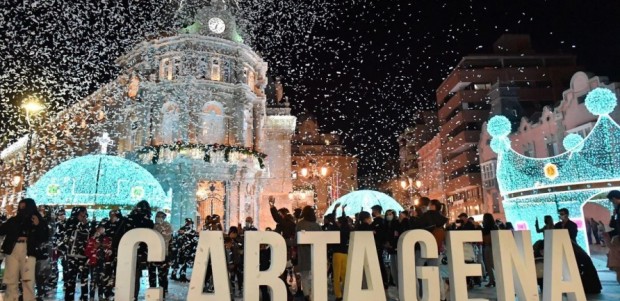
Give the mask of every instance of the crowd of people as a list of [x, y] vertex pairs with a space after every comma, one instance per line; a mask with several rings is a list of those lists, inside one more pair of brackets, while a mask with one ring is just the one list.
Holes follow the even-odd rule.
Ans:
[[[198, 242], [199, 231], [223, 231], [227, 265], [233, 298], [240, 296], [243, 289], [243, 236], [248, 231], [256, 231], [252, 217], [247, 217], [244, 226], [238, 225], [225, 230], [218, 215], [212, 215], [206, 218], [200, 230], [195, 228], [193, 219], [188, 218], [176, 232], [166, 220], [166, 213], [156, 211], [154, 221], [148, 201], [140, 201], [126, 217], [118, 210], [111, 210], [108, 217], [98, 222], [88, 218], [86, 207], [72, 207], [69, 218], [65, 218], [65, 209], [37, 206], [33, 199], [24, 199], [19, 204], [17, 214], [7, 220], [1, 220], [0, 235], [5, 237], [0, 251], [4, 254], [5, 268], [3, 282], [6, 286], [6, 300], [39, 300], [55, 294], [61, 279], [66, 300], [75, 300], [76, 289], [79, 281], [80, 300], [113, 300], [118, 246], [123, 235], [132, 229], [149, 228], [161, 233], [169, 249], [165, 262], [147, 263], [147, 247], [143, 244], [138, 249], [135, 300], [140, 290], [140, 280], [144, 271], [148, 271], [149, 287], [163, 287], [165, 298], [168, 294], [169, 281], [188, 282]], [[288, 301], [298, 296], [310, 301], [312, 275], [310, 245], [296, 245], [296, 236], [299, 231], [338, 231], [341, 243], [330, 246], [328, 254], [330, 266], [327, 277], [336, 300], [342, 300], [350, 236], [353, 231], [368, 231], [373, 233], [381, 269], [381, 276], [387, 299], [398, 300], [398, 296], [391, 295], [390, 285], [398, 287], [398, 240], [405, 231], [421, 229], [431, 232], [439, 248], [438, 259], [423, 259], [418, 245], [415, 249], [415, 260], [417, 266], [445, 264], [444, 243], [446, 231], [477, 230], [482, 232], [483, 242], [465, 245], [465, 261], [481, 263], [484, 276], [467, 278], [468, 287], [480, 286], [486, 281], [486, 287], [495, 287], [491, 234], [493, 230], [512, 229], [512, 224], [495, 220], [492, 214], [484, 214], [480, 224], [463, 212], [453, 224], [446, 216], [445, 207], [440, 201], [422, 197], [418, 205], [399, 212], [387, 210], [376, 204], [370, 212], [361, 210], [352, 218], [345, 213], [346, 206], [335, 205], [335, 209], [325, 215], [321, 224], [312, 206], [296, 209], [292, 213], [286, 208], [275, 208], [275, 199], [270, 198], [270, 211], [276, 226], [266, 231], [275, 231], [286, 240], [288, 266], [280, 277], [287, 287]], [[620, 252], [619, 219], [620, 191], [612, 191], [608, 197], [616, 206], [610, 224], [612, 230], [601, 238], [607, 245], [616, 247], [610, 248], [610, 268], [617, 270], [619, 259], [611, 256]], [[586, 275], [584, 286], [587, 292], [600, 292], [600, 283], [591, 283], [592, 278], [599, 279], [587, 253], [573, 243], [581, 275]], [[554, 225], [551, 216], [546, 216], [541, 229], [536, 221], [536, 230], [542, 232], [547, 229], [567, 229], [572, 240], [576, 241], [577, 225], [570, 221], [568, 209], [559, 209], [560, 221]], [[270, 265], [270, 246], [262, 245], [260, 253], [260, 268], [265, 271]], [[209, 263], [203, 291], [213, 292], [212, 271]], [[449, 283], [447, 279], [441, 279], [441, 300], [446, 299]], [[536, 242], [534, 249], [536, 255], [542, 259], [544, 243]], [[261, 300], [271, 300], [268, 287], [260, 287]], [[319, 275], [314, 279], [325, 279], [325, 275]], [[417, 294], [424, 294], [420, 286]]]

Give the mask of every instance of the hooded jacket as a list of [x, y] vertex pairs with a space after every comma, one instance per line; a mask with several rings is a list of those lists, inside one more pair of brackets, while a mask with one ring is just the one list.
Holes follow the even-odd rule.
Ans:
[[64, 255], [71, 257], [82, 258], [86, 258], [85, 250], [90, 237], [90, 229], [89, 222], [83, 223], [78, 220], [78, 215], [82, 212], [86, 211], [86, 207], [73, 207], [70, 218], [67, 220], [65, 234], [63, 239], [63, 243], [60, 247]]
[[[38, 247], [49, 239], [48, 227], [45, 221], [38, 211], [34, 200], [28, 198], [19, 202], [26, 204], [25, 208], [19, 210], [16, 216], [12, 217], [5, 223], [0, 226], [0, 235], [7, 235], [0, 249], [0, 252], [9, 255], [11, 254], [16, 244], [19, 237], [27, 237], [27, 256], [36, 256]], [[32, 216], [37, 216], [39, 223], [37, 226], [32, 223]]]

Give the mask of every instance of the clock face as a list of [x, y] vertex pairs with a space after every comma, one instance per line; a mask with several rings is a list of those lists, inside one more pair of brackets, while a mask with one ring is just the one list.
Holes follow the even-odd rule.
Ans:
[[225, 24], [223, 20], [219, 18], [215, 17], [213, 18], [211, 18], [208, 22], [208, 26], [211, 31], [215, 33], [220, 34], [224, 32], [225, 28]]

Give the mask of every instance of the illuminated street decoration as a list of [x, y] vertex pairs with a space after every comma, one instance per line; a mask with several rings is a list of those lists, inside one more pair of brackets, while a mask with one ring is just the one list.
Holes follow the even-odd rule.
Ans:
[[[345, 212], [347, 216], [354, 216], [362, 210], [369, 212], [371, 212], [371, 207], [375, 205], [381, 205], [384, 212], [389, 209], [395, 210], [396, 212], [400, 212], [404, 210], [402, 206], [394, 199], [386, 194], [377, 191], [369, 190], [359, 190], [347, 194], [335, 201], [326, 211], [326, 213], [332, 213], [336, 204], [340, 204], [340, 209], [346, 204]], [[338, 215], [342, 214], [340, 210], [337, 214]]]
[[558, 176], [558, 169], [556, 165], [551, 163], [547, 163], [544, 168], [544, 172], [545, 176], [546, 177], [551, 180], [555, 180]]
[[35, 199], [38, 204], [73, 206], [81, 205], [94, 209], [105, 209], [114, 208], [131, 209], [134, 204], [143, 199], [149, 201], [152, 207], [162, 210], [170, 210], [170, 201], [158, 181], [146, 170], [137, 164], [117, 156], [95, 155], [88, 155], [64, 162], [52, 169], [44, 175], [31, 187], [27, 191], [27, 196]]
[[566, 136], [563, 141], [563, 145], [566, 150], [578, 152], [579, 151], [583, 148], [583, 144], [582, 144], [584, 140], [580, 135], [573, 133], [571, 133]]
[[[596, 124], [589, 135], [583, 138], [575, 134], [567, 135], [562, 143], [567, 151], [554, 157], [534, 158], [523, 156], [509, 147], [510, 142], [506, 136], [506, 118], [502, 116], [494, 116], [488, 123], [493, 126], [489, 133], [493, 138], [490, 146], [498, 155], [496, 172], [500, 191], [504, 198], [503, 204], [507, 220], [523, 228], [533, 229], [536, 218], [545, 215], [555, 216], [559, 208], [569, 208], [571, 219], [577, 223], [581, 230], [578, 235], [578, 243], [587, 250], [587, 243], [582, 208], [587, 201], [594, 202], [611, 209], [610, 204], [607, 200], [589, 200], [596, 195], [620, 187], [620, 155], [620, 126], [607, 115], [615, 108], [617, 100], [614, 93], [604, 88], [596, 88], [586, 98], [586, 106], [591, 113], [599, 116]], [[542, 234], [533, 233], [536, 239], [542, 238]]]

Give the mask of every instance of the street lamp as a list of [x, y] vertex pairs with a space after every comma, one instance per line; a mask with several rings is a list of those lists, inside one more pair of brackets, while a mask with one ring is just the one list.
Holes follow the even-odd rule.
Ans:
[[12, 181], [12, 185], [16, 187], [21, 183], [21, 177], [19, 176], [14, 176], [13, 180]]
[[414, 184], [416, 189], [416, 190], [420, 191], [419, 190], [422, 185], [422, 181], [418, 180], [415, 181], [415, 184], [412, 179], [408, 177], [406, 180], [404, 179], [400, 181], [400, 184], [402, 188], [407, 190], [409, 195], [410, 204], [413, 204], [417, 206], [420, 200], [416, 198], [415, 200], [411, 199], [413, 198], [414, 190]]
[[24, 188], [27, 188], [29, 184], [30, 168], [30, 150], [32, 142], [33, 130], [32, 121], [32, 117], [46, 108], [42, 105], [36, 98], [32, 97], [27, 99], [22, 106], [26, 113], [26, 120], [28, 124], [29, 130], [27, 143], [26, 150], [24, 170]]

